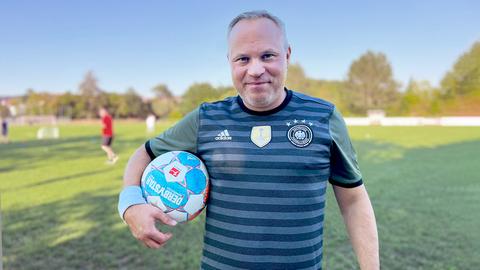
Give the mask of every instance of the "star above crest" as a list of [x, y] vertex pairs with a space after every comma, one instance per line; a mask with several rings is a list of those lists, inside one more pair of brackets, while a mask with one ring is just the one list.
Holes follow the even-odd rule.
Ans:
[[306, 125], [307, 123], [310, 127], [311, 126], [315, 125], [312, 123], [314, 122], [308, 121], [305, 119], [301, 120], [293, 119], [295, 120], [286, 122], [286, 126], [289, 127], [293, 125], [300, 124], [298, 123], [304, 124]]

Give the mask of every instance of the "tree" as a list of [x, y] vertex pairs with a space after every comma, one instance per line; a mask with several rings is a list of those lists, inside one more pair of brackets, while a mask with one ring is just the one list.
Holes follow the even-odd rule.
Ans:
[[75, 105], [78, 100], [78, 96], [76, 96], [70, 93], [71, 92], [67, 92], [58, 97], [58, 105], [57, 116], [62, 117], [72, 118], [76, 118], [77, 116], [75, 110], [74, 112]]
[[108, 110], [110, 114], [116, 118], [121, 117], [126, 117], [128, 114], [128, 108], [126, 100], [124, 95], [115, 92], [111, 93], [104, 92], [98, 96], [101, 100], [101, 103], [98, 105], [104, 106]]
[[326, 100], [333, 103], [339, 109], [340, 109], [343, 115], [349, 115], [349, 113], [344, 89], [345, 85], [344, 81], [330, 80], [316, 80], [312, 82], [312, 95]]
[[343, 100], [343, 89], [344, 85], [343, 81], [338, 81], [320, 80], [307, 77], [303, 69], [299, 63], [289, 65], [288, 70], [288, 74], [286, 82], [286, 86], [290, 89], [297, 91], [302, 92], [315, 97], [321, 98], [333, 103], [338, 107], [341, 108], [343, 113], [346, 114], [346, 107]]
[[385, 109], [394, 102], [397, 97], [399, 84], [393, 78], [392, 69], [385, 54], [368, 51], [352, 63], [349, 70], [346, 85], [346, 93], [348, 100], [350, 110], [355, 113], [363, 114], [370, 109]]
[[238, 93], [234, 87], [230, 86], [219, 86], [221, 87], [217, 87], [216, 90], [218, 93], [218, 100], [222, 100], [228, 97], [235, 96], [239, 95], [238, 94]]
[[152, 90], [154, 92], [155, 96], [151, 103], [151, 107], [154, 114], [161, 118], [167, 117], [170, 113], [175, 107], [177, 102], [176, 102], [175, 98], [169, 89], [167, 85], [163, 84], [156, 85]]
[[480, 93], [480, 41], [473, 44], [472, 48], [458, 59], [451, 70], [445, 75], [441, 82], [442, 93], [448, 98], [452, 98], [456, 96], [461, 96], [471, 94], [475, 92]]
[[116, 112], [116, 116], [121, 117], [144, 117], [143, 107], [143, 103], [142, 99], [136, 92], [134, 88], [130, 87], [122, 97]]
[[163, 84], [159, 84], [152, 89], [152, 90], [154, 93], [156, 98], [165, 99], [163, 98], [170, 99], [174, 98], [173, 94], [172, 94], [167, 85]]
[[99, 105], [97, 101], [97, 96], [102, 92], [97, 85], [97, 80], [92, 71], [88, 71], [85, 76], [83, 80], [79, 85], [79, 91], [84, 103], [85, 110], [85, 117], [92, 118], [96, 113], [98, 105]]
[[52, 115], [57, 113], [58, 103], [58, 96], [51, 94], [47, 92], [36, 92], [32, 89], [28, 89], [27, 94], [24, 101], [26, 108], [26, 113], [30, 115]]
[[311, 80], [306, 77], [304, 70], [301, 66], [301, 65], [297, 63], [295, 64], [290, 64], [288, 67], [288, 74], [286, 82], [286, 86], [290, 89], [291, 89], [309, 94], [313, 94], [312, 91], [308, 91], [310, 90], [311, 83], [312, 85]]
[[432, 87], [428, 81], [419, 81], [411, 79], [408, 84], [405, 91], [401, 96], [398, 107], [393, 106], [391, 109], [394, 113], [406, 115], [417, 115], [415, 116], [426, 115], [436, 113], [435, 103], [434, 101], [438, 94], [438, 90]]
[[183, 115], [191, 111], [200, 105], [202, 102], [213, 101], [218, 99], [222, 93], [221, 93], [216, 89], [208, 83], [195, 83], [190, 86], [184, 95], [183, 95], [180, 109]]

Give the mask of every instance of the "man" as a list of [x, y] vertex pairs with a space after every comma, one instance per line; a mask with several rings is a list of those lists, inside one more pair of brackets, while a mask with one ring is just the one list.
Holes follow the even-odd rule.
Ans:
[[155, 131], [156, 117], [154, 114], [150, 113], [146, 118], [145, 123], [146, 121], [146, 128], [147, 134], [150, 134], [154, 132]]
[[285, 82], [291, 52], [282, 21], [266, 12], [260, 11], [240, 14], [230, 23], [228, 35], [228, 58], [233, 82], [239, 96], [212, 103], [205, 103], [189, 114], [177, 124], [139, 148], [128, 161], [124, 176], [124, 189], [120, 195], [119, 212], [129, 226], [133, 235], [149, 248], [160, 248], [172, 237], [171, 233], [160, 232], [155, 226], [156, 221], [169, 225], [177, 224], [160, 210], [145, 203], [138, 186], [143, 169], [154, 157], [171, 150], [186, 150], [196, 154], [205, 161], [211, 181], [209, 202], [207, 208], [202, 265], [202, 269], [322, 269], [323, 221], [327, 182], [331, 182], [361, 269], [379, 269], [378, 239], [374, 214], [359, 171], [354, 151], [341, 116], [331, 103], [286, 89]]
[[1, 135], [0, 142], [3, 143], [7, 143], [9, 142], [8, 133], [8, 117], [10, 117], [10, 111], [8, 107], [7, 102], [6, 100], [2, 100], [0, 104], [0, 113], [1, 131]]
[[99, 114], [101, 118], [102, 124], [102, 144], [101, 146], [102, 150], [106, 152], [107, 156], [107, 164], [114, 164], [116, 163], [118, 159], [118, 155], [115, 154], [111, 146], [113, 139], [114, 134], [113, 133], [113, 123], [111, 115], [108, 112], [106, 108], [102, 107], [99, 110]]

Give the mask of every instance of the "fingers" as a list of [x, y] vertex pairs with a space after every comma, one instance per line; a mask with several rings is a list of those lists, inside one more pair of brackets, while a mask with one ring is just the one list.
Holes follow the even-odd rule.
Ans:
[[159, 231], [156, 227], [153, 227], [151, 231], [146, 232], [140, 240], [143, 242], [149, 241], [153, 241], [161, 245], [167, 242], [172, 236], [172, 234], [170, 233], [163, 233]]
[[157, 249], [163, 246], [163, 244], [160, 244], [151, 240], [147, 240], [147, 241], [141, 243], [145, 244], [143, 245], [149, 248]]
[[131, 231], [135, 238], [141, 242], [146, 246], [150, 248], [159, 248], [165, 245], [168, 240], [172, 237], [172, 233], [163, 233], [158, 230], [155, 225], [157, 220], [165, 224], [173, 226], [178, 223], [164, 213], [159, 209], [153, 206], [146, 204], [139, 205], [130, 207], [125, 214], [125, 220], [129, 226]]
[[153, 212], [153, 217], [158, 220], [159, 220], [163, 223], [170, 226], [174, 226], [177, 225], [177, 222], [168, 215], [164, 213], [159, 209], [155, 207], [155, 209]]
[[166, 244], [166, 243], [173, 235], [170, 233], [163, 233], [158, 230], [153, 223], [152, 225], [147, 228], [131, 228], [133, 234], [137, 240], [138, 240], [148, 247], [153, 248], [159, 248]]
[[157, 249], [163, 247], [172, 236], [172, 234], [171, 233], [167, 233], [163, 234], [158, 231], [158, 235], [152, 235], [152, 237], [142, 240], [140, 241], [147, 247]]

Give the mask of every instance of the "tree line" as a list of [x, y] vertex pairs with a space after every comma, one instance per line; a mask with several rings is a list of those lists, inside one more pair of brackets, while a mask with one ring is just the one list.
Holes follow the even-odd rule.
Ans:
[[[387, 115], [411, 116], [458, 115], [480, 115], [480, 42], [476, 42], [469, 50], [459, 57], [451, 69], [442, 79], [439, 87], [434, 87], [427, 81], [410, 80], [402, 92], [400, 82], [394, 79], [391, 65], [384, 53], [368, 51], [352, 62], [345, 80], [321, 80], [307, 77], [300, 64], [291, 64], [288, 69], [288, 78], [286, 84], [288, 88], [327, 100], [334, 103], [344, 115], [357, 116], [365, 115], [369, 110], [384, 110]], [[233, 87], [215, 87], [208, 83], [193, 83], [181, 97], [174, 96], [166, 84], [159, 84], [152, 89], [155, 97], [148, 99], [142, 98], [133, 87], [123, 93], [109, 92], [99, 88], [97, 80], [93, 72], [89, 70], [76, 93], [53, 94], [48, 92], [38, 92], [29, 88], [24, 96], [13, 98], [10, 103], [17, 106], [20, 114], [31, 115], [53, 115], [75, 119], [94, 118], [98, 107], [105, 106], [116, 118], [143, 118], [152, 113], [161, 118], [180, 118], [203, 102], [216, 100], [237, 94]]]
[[458, 58], [451, 69], [445, 74], [438, 87], [433, 87], [428, 81], [411, 79], [401, 92], [401, 84], [393, 78], [392, 68], [385, 54], [378, 52], [368, 51], [352, 62], [348, 72], [347, 77], [344, 81], [337, 81], [317, 80], [308, 78], [300, 65], [292, 65], [289, 69], [287, 85], [294, 89], [302, 89], [308, 94], [326, 99], [337, 105], [344, 115], [357, 116], [365, 115], [369, 110], [384, 110], [389, 116], [431, 116], [444, 115], [459, 116], [480, 115], [480, 42], [476, 42], [470, 49]]

